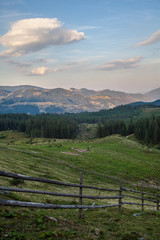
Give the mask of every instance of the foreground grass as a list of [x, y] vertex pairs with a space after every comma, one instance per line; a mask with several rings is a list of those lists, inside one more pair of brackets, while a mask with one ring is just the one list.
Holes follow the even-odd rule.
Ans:
[[[62, 211], [56, 210], [38, 210], [11, 208], [8, 207], [0, 211], [1, 222], [0, 223], [1, 239], [31, 239], [49, 239], [58, 239], [56, 240], [65, 239], [74, 239], [81, 240], [86, 239], [91, 240], [95, 239], [124, 240], [136, 240], [141, 239], [156, 240], [160, 239], [159, 227], [160, 221], [160, 212], [154, 212], [140, 213], [136, 215], [137, 211], [133, 210], [129, 210], [125, 209], [120, 213], [115, 209], [84, 211], [83, 219], [79, 220], [77, 211], [61, 210]], [[55, 219], [49, 219], [49, 217], [57, 218]]]
[[[43, 177], [66, 182], [79, 183], [79, 178], [80, 172], [83, 172], [83, 180], [84, 184], [99, 186], [119, 189], [119, 181], [121, 180], [124, 186], [139, 189], [137, 183], [142, 183], [146, 184], [145, 191], [149, 191], [157, 194], [157, 189], [160, 182], [159, 170], [160, 172], [160, 152], [158, 149], [148, 148], [139, 144], [140, 143], [118, 136], [113, 136], [102, 139], [91, 140], [87, 141], [83, 140], [32, 139], [28, 139], [25, 135], [11, 131], [0, 133], [0, 170], [24, 174], [31, 176]], [[83, 220], [78, 220], [78, 210], [44, 210], [20, 208], [3, 207], [0, 211], [0, 239], [78, 239], [82, 239], [136, 240], [140, 239], [151, 240], [156, 240], [160, 239], [159, 229], [160, 221], [160, 212], [152, 212], [150, 208], [145, 208], [145, 213], [140, 214], [140, 208], [135, 207], [123, 206], [121, 214], [116, 208], [99, 210], [91, 210], [83, 211]], [[72, 198], [68, 199], [64, 198], [22, 193], [5, 193], [1, 192], [1, 198], [11, 199], [23, 201], [28, 201], [58, 204], [78, 204], [78, 199]], [[73, 188], [72, 189], [54, 185], [44, 184], [37, 182], [33, 183], [28, 181], [17, 182], [11, 179], [0, 177], [0, 185], [41, 190], [70, 193], [78, 193], [79, 189]], [[107, 193], [92, 190], [84, 190], [83, 194], [104, 196]], [[101, 200], [96, 200], [96, 204], [109, 204], [109, 201]], [[84, 200], [84, 204], [93, 204], [94, 200]], [[57, 221], [48, 219], [53, 216]], [[118, 200], [114, 200], [116, 205]]]

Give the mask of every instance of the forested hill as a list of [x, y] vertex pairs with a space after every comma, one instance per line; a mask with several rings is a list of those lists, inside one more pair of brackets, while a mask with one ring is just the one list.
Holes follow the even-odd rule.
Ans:
[[85, 112], [74, 114], [65, 114], [69, 116], [78, 121], [78, 123], [100, 123], [98, 122], [104, 123], [105, 121], [114, 120], [118, 120], [116, 119], [127, 121], [131, 119], [134, 121], [135, 121], [142, 117], [150, 117], [154, 114], [155, 115], [160, 115], [160, 102], [156, 101], [149, 104], [138, 104], [119, 106], [112, 109], [106, 110], [102, 110], [98, 112]]
[[160, 106], [160, 99], [157, 100], [152, 102], [143, 102], [139, 101], [141, 102], [136, 102], [128, 104], [130, 106], [136, 106], [143, 105], [141, 106], [145, 105], [148, 105], [149, 107], [154, 106]]
[[[88, 112], [73, 114], [70, 113], [66, 114], [40, 114], [36, 115], [20, 114], [0, 114], [0, 131], [9, 130], [15, 130], [27, 133], [31, 137], [62, 138], [76, 138], [79, 131], [79, 124], [83, 123], [87, 123], [92, 124], [98, 123], [97, 132], [94, 137], [102, 137], [114, 134], [120, 134], [125, 136], [130, 134], [135, 133], [137, 138], [141, 140], [144, 140], [148, 143], [152, 143], [157, 144], [160, 140], [160, 106], [154, 105], [145, 105], [131, 106], [125, 105], [127, 106], [120, 106], [113, 109], [90, 113]], [[149, 128], [147, 132], [145, 131]]]

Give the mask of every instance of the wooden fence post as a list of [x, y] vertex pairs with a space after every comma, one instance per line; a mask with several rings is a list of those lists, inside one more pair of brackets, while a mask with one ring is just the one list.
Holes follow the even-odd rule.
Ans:
[[141, 190], [142, 192], [142, 211], [144, 211], [144, 199], [143, 186], [143, 182], [142, 184]]
[[120, 197], [119, 200], [119, 213], [121, 211], [122, 207], [122, 182], [120, 182], [119, 196]]
[[[83, 186], [82, 188], [83, 180], [83, 175], [84, 174], [80, 173], [80, 185], [81, 185], [79, 189], [79, 195], [82, 196], [82, 192]], [[82, 217], [82, 208], [80, 208], [79, 211], [79, 219], [83, 218]], [[82, 197], [79, 197], [79, 205], [82, 205]]]
[[158, 193], [157, 198], [157, 212], [159, 209], [159, 197], [160, 197]]

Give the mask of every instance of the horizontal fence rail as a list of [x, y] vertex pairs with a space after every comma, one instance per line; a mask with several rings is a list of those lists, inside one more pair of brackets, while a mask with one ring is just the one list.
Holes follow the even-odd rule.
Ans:
[[[159, 210], [160, 202], [160, 198], [159, 194], [155, 195], [156, 194], [148, 193], [143, 191], [143, 185], [141, 191], [139, 191], [122, 187], [122, 183], [120, 183], [119, 189], [102, 188], [94, 186], [83, 185], [83, 177], [80, 173], [80, 184], [67, 183], [53, 180], [44, 178], [34, 177], [13, 173], [10, 172], [0, 171], [0, 176], [9, 178], [20, 179], [30, 181], [35, 181], [39, 182], [52, 184], [59, 185], [66, 187], [74, 187], [79, 188], [79, 194], [62, 193], [56, 192], [44, 191], [28, 189], [16, 188], [6, 187], [0, 186], [0, 192], [6, 194], [4, 193], [17, 192], [22, 193], [41, 194], [53, 196], [66, 197], [79, 198], [79, 205], [63, 205], [51, 204], [32, 202], [27, 202], [19, 201], [4, 199], [0, 199], [0, 205], [5, 206], [29, 207], [35, 208], [58, 209], [79, 209], [79, 218], [82, 218], [82, 209], [94, 209], [99, 208], [118, 207], [119, 211], [121, 211], [123, 205], [134, 205], [141, 206], [143, 212], [144, 210], [144, 206], [153, 207]], [[100, 205], [102, 204], [83, 205], [83, 199], [89, 199], [110, 200], [114, 200], [114, 203]], [[86, 195], [83, 194], [83, 189], [88, 189], [99, 190], [100, 192], [98, 196]], [[99, 196], [101, 191], [117, 192], [117, 196]], [[131, 198], [142, 202], [131, 202], [127, 200]], [[115, 199], [119, 200], [117, 204], [115, 204]], [[130, 192], [130, 194], [123, 194], [126, 192]], [[147, 201], [155, 204], [146, 203]], [[136, 196], [132, 196], [133, 192]], [[142, 196], [137, 196], [139, 193]], [[145, 195], [149, 195], [146, 198]]]
[[105, 191], [112, 191], [119, 192], [119, 190], [105, 188], [101, 188], [93, 186], [83, 185], [78, 184], [66, 183], [58, 181], [47, 179], [46, 178], [32, 177], [24, 175], [12, 173], [1, 171], [0, 172], [0, 176], [8, 177], [18, 179], [33, 181], [37, 181], [40, 182], [53, 184], [65, 186], [72, 187], [79, 187], [77, 188], [81, 187], [85, 188], [98, 190]]
[[123, 197], [132, 198], [137, 199], [139, 199], [143, 200], [141, 199], [152, 202], [157, 203], [157, 200], [153, 200], [152, 198], [152, 200], [150, 199], [139, 197], [128, 195], [124, 195], [123, 193]]
[[80, 197], [84, 198], [93, 199], [118, 199], [122, 197], [123, 196], [103, 196], [105, 197], [101, 196], [91, 196], [83, 195], [73, 194], [59, 193], [51, 192], [43, 191], [35, 190], [14, 188], [2, 187], [0, 185], [0, 190], [5, 191], [23, 192], [30, 193], [41, 194], [50, 195], [57, 196], [72, 197], [76, 197], [80, 198]]
[[[142, 191], [132, 190], [134, 189], [128, 189], [123, 187], [122, 190], [131, 192], [136, 193], [142, 193]], [[143, 194], [144, 194], [157, 197], [157, 195], [149, 193], [143, 192]]]
[[95, 206], [91, 205], [62, 205], [46, 204], [40, 203], [28, 202], [16, 201], [12, 200], [0, 199], [0, 205], [9, 206], [15, 206], [28, 207], [39, 208], [56, 209], [88, 209], [103, 208], [119, 206], [119, 204], [107, 205], [93, 205]]

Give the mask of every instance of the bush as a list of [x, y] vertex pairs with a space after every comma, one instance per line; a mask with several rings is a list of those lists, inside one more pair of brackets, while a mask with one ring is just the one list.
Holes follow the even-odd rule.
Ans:
[[20, 185], [24, 184], [24, 180], [22, 179], [14, 179], [13, 177], [13, 179], [9, 181], [11, 185], [16, 186], [20, 184], [22, 184]]

